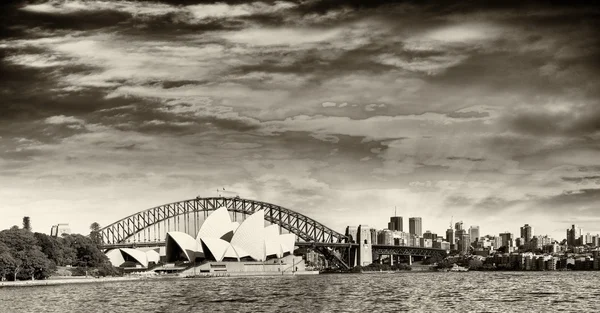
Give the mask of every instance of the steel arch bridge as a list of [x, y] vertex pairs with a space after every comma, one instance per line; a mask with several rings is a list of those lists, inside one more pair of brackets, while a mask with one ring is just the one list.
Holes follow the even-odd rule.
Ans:
[[138, 242], [140, 234], [147, 230], [149, 235], [150, 228], [158, 226], [160, 234], [160, 225], [177, 217], [182, 217], [187, 220], [184, 227], [188, 227], [193, 222], [196, 226], [198, 214], [203, 213], [205, 218], [208, 212], [213, 211], [221, 207], [226, 207], [229, 212], [241, 213], [244, 217], [262, 209], [265, 213], [265, 220], [271, 223], [276, 224], [294, 234], [306, 242], [335, 243], [343, 243], [348, 240], [345, 236], [302, 214], [280, 206], [264, 202], [236, 197], [214, 197], [202, 198], [197, 198], [166, 204], [145, 210], [126, 217], [103, 228], [99, 231], [103, 246], [108, 246], [122, 244], [133, 239], [138, 235]]

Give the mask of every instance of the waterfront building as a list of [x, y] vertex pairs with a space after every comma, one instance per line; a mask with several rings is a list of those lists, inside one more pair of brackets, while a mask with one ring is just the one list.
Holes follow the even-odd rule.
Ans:
[[388, 224], [388, 229], [394, 231], [403, 231], [403, 218], [400, 216], [392, 216], [394, 217], [390, 217], [390, 221]]
[[534, 230], [533, 227], [528, 224], [526, 224], [520, 228], [520, 237], [523, 238], [524, 238], [525, 243], [527, 243], [532, 239], [534, 234]]
[[54, 225], [51, 227], [50, 236], [55, 237], [60, 237], [64, 234], [71, 234], [71, 231], [68, 223], [60, 223], [56, 225]]
[[557, 270], [558, 266], [557, 268], [558, 262], [558, 258], [556, 257], [551, 257], [547, 260], [546, 265], [546, 269], [550, 271], [554, 271]]
[[471, 243], [475, 243], [478, 239], [480, 236], [480, 231], [479, 226], [471, 226], [469, 229], [469, 234], [471, 242]]
[[420, 217], [413, 217], [409, 218], [409, 233], [413, 235], [420, 236], [422, 236], [422, 218]]
[[119, 267], [131, 265], [127, 267], [147, 268], [149, 264], [154, 263], [159, 263], [160, 257], [158, 250], [160, 249], [150, 249], [145, 251], [141, 249], [123, 248], [119, 248], [117, 249], [113, 249], [107, 252], [106, 255], [113, 266]]
[[358, 265], [363, 266], [369, 265], [373, 263], [372, 254], [371, 229], [368, 225], [362, 225], [362, 224], [358, 226], [358, 239], [359, 243], [358, 256], [357, 255], [358, 261]]
[[346, 229], [345, 236], [348, 236], [351, 243], [356, 243], [357, 237], [357, 232], [358, 230], [356, 226], [347, 226]]
[[225, 207], [221, 207], [209, 215], [202, 225], [195, 239], [184, 232], [168, 232], [166, 238], [166, 256], [167, 262], [173, 262], [182, 261], [193, 262], [197, 259], [209, 261], [236, 261], [245, 260], [264, 261], [274, 258], [281, 258], [286, 254], [293, 253], [296, 239], [294, 234], [280, 234], [278, 225], [264, 226], [264, 210], [260, 210], [247, 217], [241, 224], [231, 221], [228, 211]]

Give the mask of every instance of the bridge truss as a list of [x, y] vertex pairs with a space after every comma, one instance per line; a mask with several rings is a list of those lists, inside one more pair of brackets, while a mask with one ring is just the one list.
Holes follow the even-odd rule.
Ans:
[[302, 214], [280, 206], [264, 202], [236, 197], [217, 197], [199, 198], [180, 201], [159, 206], [142, 211], [124, 218], [105, 227], [100, 230], [100, 236], [104, 246], [113, 246], [126, 243], [158, 242], [164, 240], [164, 237], [160, 238], [161, 234], [167, 231], [181, 231], [189, 233], [197, 233], [202, 217], [205, 219], [209, 212], [224, 207], [235, 214], [242, 214], [242, 218], [262, 209], [265, 213], [265, 220], [271, 223], [276, 224], [294, 234], [300, 239], [306, 242], [335, 243], [347, 242], [345, 236]]

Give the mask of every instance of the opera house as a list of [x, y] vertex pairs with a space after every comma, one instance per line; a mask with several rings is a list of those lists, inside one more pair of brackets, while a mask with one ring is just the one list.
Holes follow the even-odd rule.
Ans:
[[144, 251], [137, 249], [113, 249], [106, 253], [113, 266], [121, 266], [127, 262], [134, 262], [139, 267], [147, 268], [150, 262], [170, 264], [186, 264], [193, 267], [201, 272], [250, 272], [293, 271], [304, 270], [304, 262], [301, 257], [293, 257], [296, 238], [294, 234], [280, 234], [278, 225], [272, 225], [265, 227], [264, 211], [260, 210], [249, 216], [240, 224], [231, 221], [229, 213], [225, 207], [221, 207], [210, 214], [203, 223], [195, 238], [183, 232], [167, 232], [166, 237], [166, 248]]

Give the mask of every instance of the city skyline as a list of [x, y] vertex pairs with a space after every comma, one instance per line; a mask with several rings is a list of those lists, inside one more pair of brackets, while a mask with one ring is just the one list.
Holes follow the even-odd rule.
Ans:
[[298, 211], [342, 233], [346, 225], [365, 224], [384, 229], [396, 205], [400, 217], [422, 217], [422, 228], [443, 235], [451, 219], [480, 227], [481, 234], [520, 233], [519, 228], [528, 222], [537, 233], [564, 239], [566, 229], [575, 223], [591, 234], [600, 233], [600, 119], [598, 61], [600, 54], [595, 7], [548, 5], [525, 1], [513, 8], [499, 4], [490, 9], [478, 3], [448, 4], [324, 1], [234, 2], [183, 4], [179, 1], [72, 1], [25, 4], [0, 13], [0, 171], [0, 230], [21, 224], [22, 216], [30, 216], [33, 230], [48, 233], [53, 225], [69, 222], [72, 232], [87, 234], [92, 221], [104, 226], [142, 210], [185, 199], [222, 195], [261, 200]]

